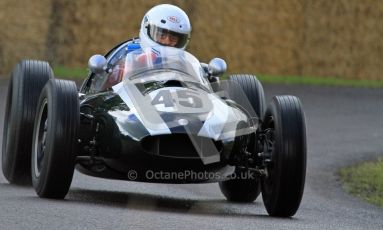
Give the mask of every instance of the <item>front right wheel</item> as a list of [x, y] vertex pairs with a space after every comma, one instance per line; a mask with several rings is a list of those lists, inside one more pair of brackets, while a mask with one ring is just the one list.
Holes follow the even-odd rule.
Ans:
[[305, 183], [306, 163], [306, 132], [304, 115], [301, 104], [298, 98], [293, 96], [275, 96], [265, 114], [264, 120], [261, 127], [264, 133], [264, 154], [266, 169], [266, 176], [262, 180], [261, 186], [263, 202], [267, 211], [271, 216], [288, 217], [293, 216], [298, 209], [302, 198]]
[[4, 117], [3, 139], [2, 146], [2, 170], [5, 177], [11, 184], [28, 185], [31, 183], [30, 165], [32, 136], [34, 120], [36, 115], [36, 108], [39, 96], [44, 86], [48, 80], [54, 78], [52, 69], [47, 62], [35, 60], [22, 60], [16, 65], [11, 74], [9, 84]]

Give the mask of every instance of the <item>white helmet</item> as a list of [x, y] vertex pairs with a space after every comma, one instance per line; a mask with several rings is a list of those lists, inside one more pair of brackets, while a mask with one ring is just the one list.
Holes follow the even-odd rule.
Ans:
[[173, 46], [177, 48], [185, 49], [189, 41], [190, 37], [191, 29], [191, 25], [188, 17], [184, 11], [178, 7], [173, 5], [167, 4], [161, 4], [150, 9], [145, 15], [142, 21], [141, 25], [140, 34], [139, 34], [141, 46], [143, 48], [154, 46], [163, 45], [169, 46], [169, 44], [162, 44], [159, 38], [165, 35], [170, 37], [168, 38], [176, 43]]

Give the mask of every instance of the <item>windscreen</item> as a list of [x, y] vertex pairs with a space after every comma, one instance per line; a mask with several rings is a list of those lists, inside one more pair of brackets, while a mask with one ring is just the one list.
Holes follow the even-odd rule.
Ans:
[[176, 80], [178, 81], [200, 83], [204, 85], [207, 83], [203, 76], [203, 70], [198, 60], [191, 54], [180, 49], [169, 47], [151, 47], [149, 48], [136, 50], [127, 54], [124, 63], [124, 80], [128, 80], [135, 84], [136, 83]]

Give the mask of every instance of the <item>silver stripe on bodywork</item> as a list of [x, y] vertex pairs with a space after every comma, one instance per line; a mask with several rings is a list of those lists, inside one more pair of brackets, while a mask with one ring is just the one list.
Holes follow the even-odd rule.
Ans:
[[170, 130], [158, 113], [156, 109], [152, 106], [150, 101], [144, 97], [134, 84], [128, 81], [124, 81], [112, 87], [115, 93], [117, 93], [139, 120], [148, 131], [152, 135], [170, 134], [171, 132]]

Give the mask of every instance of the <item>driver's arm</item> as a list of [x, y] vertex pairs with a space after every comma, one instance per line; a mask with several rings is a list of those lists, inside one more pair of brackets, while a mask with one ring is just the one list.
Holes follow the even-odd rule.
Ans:
[[220, 81], [219, 80], [219, 78], [217, 77], [212, 76], [209, 70], [209, 67], [207, 63], [202, 63], [202, 62], [200, 63], [204, 72], [204, 77], [211, 83]]
[[110, 89], [113, 86], [121, 82], [123, 78], [124, 68], [125, 60], [124, 58], [120, 60], [111, 68], [109, 75], [108, 73], [107, 79], [104, 84], [102, 88], [104, 90]]

